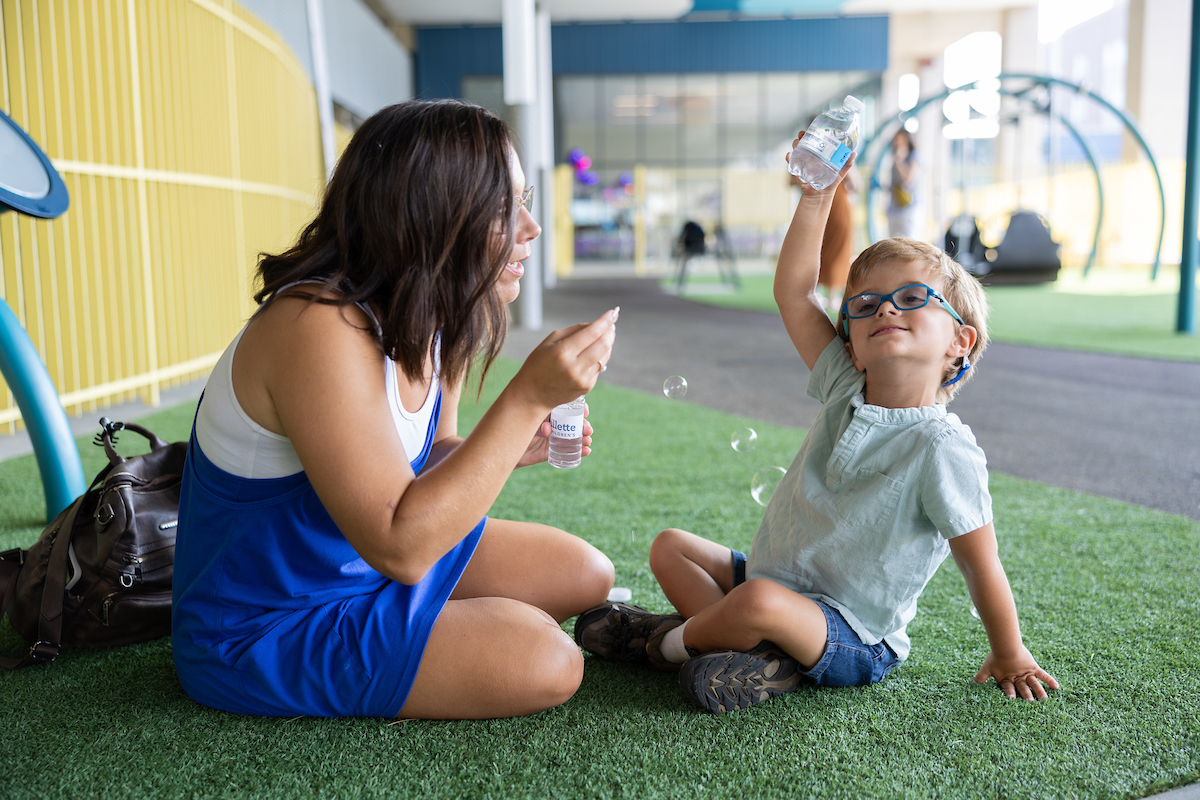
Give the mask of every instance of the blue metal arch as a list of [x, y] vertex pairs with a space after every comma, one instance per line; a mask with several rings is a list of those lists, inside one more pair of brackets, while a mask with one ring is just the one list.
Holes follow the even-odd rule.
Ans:
[[[1097, 255], [1104, 214], [1104, 193], [1098, 161], [1086, 140], [1063, 115], [1055, 113], [1055, 117], [1071, 134], [1084, 153], [1092, 167], [1096, 184], [1098, 205], [1092, 245], [1084, 271], [1085, 277], [1090, 271]], [[872, 242], [879, 240], [874, 220], [870, 212], [873, 191], [882, 187], [878, 177], [882, 168], [883, 158], [890, 148], [890, 140], [884, 147], [877, 162], [870, 181], [867, 199], [867, 233]], [[1030, 102], [1034, 102], [1025, 96], [1025, 92], [1014, 92], [1001, 89], [1000, 93]]]
[[[1020, 97], [1037, 85], [1047, 86], [1054, 85], [1062, 86], [1094, 100], [1115, 114], [1123, 123], [1146, 155], [1156, 180], [1160, 203], [1160, 224], [1155, 257], [1151, 275], [1152, 280], [1156, 278], [1160, 264], [1162, 245], [1165, 233], [1165, 194], [1160, 171], [1149, 147], [1137, 126], [1124, 111], [1114, 106], [1102, 97], [1080, 85], [1049, 76], [1021, 73], [1003, 73], [997, 77], [1001, 80], [1028, 80], [1033, 83], [1021, 91], [1010, 91], [1005, 93]], [[964, 87], [958, 87], [924, 99], [911, 109], [896, 115], [881, 123], [864, 142], [860, 151], [865, 156], [873, 143], [879, 140], [882, 134], [890, 128], [899, 124], [909, 117], [914, 116], [927, 105], [942, 100]], [[1059, 116], [1067, 128], [1081, 145], [1095, 170], [1098, 188], [1100, 184], [1099, 169], [1093, 154], [1076, 129]], [[868, 235], [871, 241], [876, 241], [872, 216], [867, 213]], [[1096, 251], [1100, 224], [1098, 220], [1089, 267]], [[878, 172], [879, 165], [890, 144], [890, 135], [885, 149], [880, 152], [874, 175]], [[870, 199], [870, 192], [868, 198], [868, 210]]]
[[[66, 415], [52, 381], [32, 341], [7, 303], [0, 301], [0, 371], [13, 394], [30, 435], [43, 484], [47, 521], [51, 520], [87, 489], [81, 461]], [[40, 218], [56, 218], [68, 209], [69, 199], [65, 185], [50, 161], [33, 140], [8, 116], [0, 111], [0, 125], [6, 125], [18, 133], [45, 168], [50, 185], [47, 194], [39, 199], [0, 189], [0, 213], [9, 209]]]
[[39, 197], [33, 197], [9, 189], [0, 184], [0, 213], [10, 208], [24, 214], [45, 219], [58, 217], [66, 211], [69, 205], [69, 196], [64, 183], [48, 158], [28, 134], [6, 114], [0, 110], [0, 125], [5, 125], [22, 139], [32, 154], [37, 157], [46, 173], [48, 185], [46, 194]]

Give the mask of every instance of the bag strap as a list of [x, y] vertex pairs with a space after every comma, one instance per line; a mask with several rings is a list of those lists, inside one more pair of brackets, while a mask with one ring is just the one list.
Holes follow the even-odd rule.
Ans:
[[[62, 616], [69, 545], [77, 517], [87, 496], [86, 492], [73, 503], [54, 536], [43, 588], [43, 595], [38, 627], [37, 640], [24, 658], [0, 657], [0, 667], [11, 670], [18, 669], [32, 664], [53, 662], [61, 650]], [[3, 590], [3, 604], [0, 608], [0, 616], [7, 609], [21, 564], [3, 558], [10, 555], [10, 551], [0, 556], [0, 580], [6, 581]]]
[[118, 454], [114, 446], [116, 437], [120, 431], [129, 430], [141, 435], [149, 441], [153, 452], [170, 446], [167, 442], [145, 428], [135, 423], [115, 422], [105, 417], [100, 419], [101, 433], [97, 434], [95, 442], [103, 446], [111, 464], [123, 463], [126, 459]]

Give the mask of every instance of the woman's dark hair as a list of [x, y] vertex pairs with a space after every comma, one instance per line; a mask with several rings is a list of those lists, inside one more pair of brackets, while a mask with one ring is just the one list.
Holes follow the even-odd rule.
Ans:
[[380, 318], [379, 344], [411, 380], [422, 377], [425, 358], [438, 344], [442, 377], [451, 384], [468, 372], [475, 357], [481, 355], [484, 375], [503, 345], [507, 310], [494, 289], [514, 242], [517, 209], [510, 165], [511, 139], [505, 123], [485, 109], [455, 101], [410, 101], [382, 109], [357, 130], [338, 162], [315, 219], [303, 230], [294, 246], [279, 255], [262, 254], [257, 272], [263, 286], [255, 295], [260, 314], [288, 284], [303, 280], [320, 282], [332, 294], [313, 284], [298, 293], [318, 302], [339, 305], [366, 302]]
[[907, 144], [910, 158], [915, 152], [915, 141], [911, 133], [906, 128], [900, 127], [893, 136], [893, 141], [896, 136], [903, 136]]

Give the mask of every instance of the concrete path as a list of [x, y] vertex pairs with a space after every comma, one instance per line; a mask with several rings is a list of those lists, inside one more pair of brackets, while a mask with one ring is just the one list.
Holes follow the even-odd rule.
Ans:
[[[974, 431], [994, 470], [1060, 487], [1110, 497], [1200, 519], [1200, 363], [1158, 361], [994, 343], [984, 355], [978, 373], [950, 406]], [[809, 372], [791, 344], [778, 316], [701, 305], [662, 293], [655, 280], [615, 279], [565, 282], [545, 293], [545, 327], [538, 333], [511, 328], [504, 354], [521, 359], [552, 329], [595, 318], [617, 304], [622, 308], [614, 354], [603, 381], [648, 392], [660, 392], [664, 378], [678, 374], [688, 379], [687, 401], [784, 425], [809, 427], [820, 405], [804, 395]]]

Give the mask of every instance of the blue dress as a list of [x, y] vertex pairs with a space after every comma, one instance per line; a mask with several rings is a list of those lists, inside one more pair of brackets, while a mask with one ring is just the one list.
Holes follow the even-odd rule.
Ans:
[[[204, 705], [236, 713], [269, 716], [395, 717], [406, 701], [433, 626], [473, 554], [486, 524], [486, 516], [413, 587], [394, 581], [371, 568], [344, 538], [303, 472], [279, 478], [251, 479], [235, 476], [214, 465], [200, 449], [193, 431], [183, 475], [173, 585], [172, 645], [177, 674], [187, 694]], [[440, 388], [422, 452], [410, 464], [418, 474], [429, 456], [440, 412]]]

